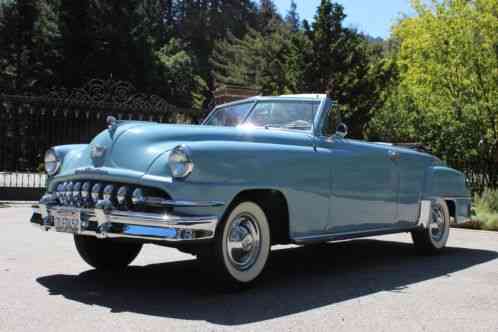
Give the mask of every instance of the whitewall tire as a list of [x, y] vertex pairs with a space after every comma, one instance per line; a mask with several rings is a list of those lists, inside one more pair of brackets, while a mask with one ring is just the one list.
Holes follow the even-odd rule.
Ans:
[[271, 248], [271, 240], [270, 227], [265, 213], [261, 207], [256, 203], [251, 201], [244, 201], [239, 203], [232, 209], [221, 223], [217, 231], [214, 246], [210, 253], [211, 258], [207, 263], [213, 265], [214, 272], [224, 281], [238, 286], [249, 285], [259, 277], [263, 271], [267, 262]]
[[412, 238], [416, 248], [420, 253], [431, 254], [436, 253], [442, 250], [446, 245], [450, 231], [450, 216], [447, 204], [443, 199], [437, 199], [432, 202], [431, 207], [429, 224], [427, 228], [420, 229], [412, 232]]

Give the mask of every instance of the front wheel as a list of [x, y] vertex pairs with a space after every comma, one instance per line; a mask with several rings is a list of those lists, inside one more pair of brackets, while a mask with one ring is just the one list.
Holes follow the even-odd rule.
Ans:
[[261, 207], [256, 203], [251, 201], [244, 201], [235, 206], [219, 226], [213, 247], [209, 248], [206, 252], [200, 254], [201, 258], [226, 285], [235, 286], [243, 286], [251, 284], [263, 271], [269, 256], [271, 245], [271, 237], [269, 224], [265, 213]]
[[143, 244], [127, 242], [118, 242], [108, 239], [98, 239], [94, 237], [78, 235], [74, 235], [75, 246], [78, 252], [85, 262], [96, 269], [105, 271], [120, 270], [125, 268], [138, 256]]
[[437, 253], [445, 247], [449, 236], [450, 228], [450, 217], [448, 208], [446, 203], [443, 199], [434, 200], [431, 205], [430, 221], [428, 227], [414, 231], [412, 231], [412, 238], [417, 251], [424, 254], [432, 254]]

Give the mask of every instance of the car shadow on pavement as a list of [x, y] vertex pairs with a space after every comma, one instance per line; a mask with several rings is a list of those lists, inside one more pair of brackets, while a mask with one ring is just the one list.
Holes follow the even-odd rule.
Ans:
[[163, 263], [139, 267], [131, 267], [117, 275], [103, 275], [91, 269], [78, 275], [51, 275], [38, 278], [38, 282], [49, 290], [51, 295], [61, 295], [70, 300], [90, 305], [96, 305], [110, 308], [111, 312], [129, 312], [164, 317], [189, 320], [203, 320], [222, 325], [235, 325], [261, 321], [297, 313], [383, 291], [401, 293], [412, 284], [440, 277], [451, 278], [452, 273], [498, 258], [498, 252], [491, 251], [450, 247], [438, 256], [416, 256], [412, 244], [365, 239], [306, 247], [287, 248], [273, 251], [265, 273], [254, 287], [244, 291], [228, 293], [219, 290], [220, 285], [213, 286], [213, 280], [196, 260]]

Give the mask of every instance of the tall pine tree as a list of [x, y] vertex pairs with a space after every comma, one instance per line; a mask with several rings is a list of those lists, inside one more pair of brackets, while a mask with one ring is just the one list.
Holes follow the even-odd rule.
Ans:
[[291, 0], [291, 5], [289, 10], [286, 15], [285, 20], [286, 24], [288, 25], [292, 32], [296, 32], [299, 31], [301, 24], [299, 15], [297, 11], [297, 5], [295, 1], [296, 0]]

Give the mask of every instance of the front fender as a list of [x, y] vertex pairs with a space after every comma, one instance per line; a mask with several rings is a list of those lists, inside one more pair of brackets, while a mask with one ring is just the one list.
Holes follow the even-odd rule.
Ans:
[[[188, 145], [191, 151], [195, 169], [187, 179], [175, 179], [170, 176], [167, 166], [168, 151], [156, 159], [144, 178], [154, 178], [175, 200], [196, 200], [200, 201], [211, 200], [227, 203], [223, 208], [214, 207], [209, 213], [221, 217], [232, 200], [241, 192], [249, 190], [275, 190], [281, 192], [288, 202], [291, 236], [321, 232], [325, 229], [328, 218], [330, 187], [330, 174], [329, 155], [314, 150], [311, 139], [301, 146], [250, 142], [190, 142]], [[185, 213], [193, 213], [185, 209]]]
[[[71, 167], [71, 161], [79, 158], [82, 152], [87, 148], [88, 144], [71, 144], [69, 145], [61, 145], [52, 147], [52, 148], [57, 156], [62, 162], [61, 168], [58, 173], [64, 173], [67, 169]], [[51, 180], [54, 177], [49, 177], [47, 185], [49, 185]]]

